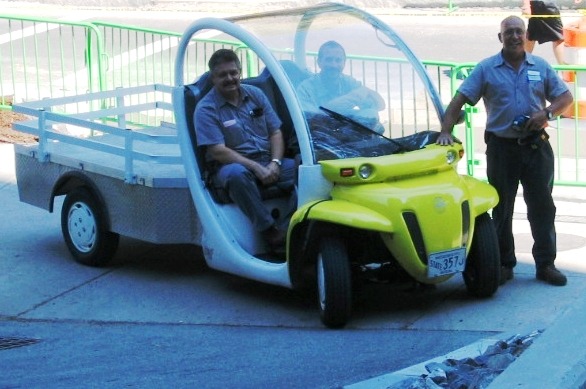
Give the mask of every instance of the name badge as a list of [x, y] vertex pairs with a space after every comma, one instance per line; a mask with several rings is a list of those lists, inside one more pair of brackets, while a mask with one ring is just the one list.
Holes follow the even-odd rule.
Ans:
[[528, 80], [529, 81], [540, 81], [541, 79], [540, 72], [538, 71], [528, 70], [527, 74]]
[[224, 122], [223, 121], [223, 126], [227, 128], [228, 127], [234, 126], [236, 124], [236, 120], [232, 119], [233, 120], [228, 120]]

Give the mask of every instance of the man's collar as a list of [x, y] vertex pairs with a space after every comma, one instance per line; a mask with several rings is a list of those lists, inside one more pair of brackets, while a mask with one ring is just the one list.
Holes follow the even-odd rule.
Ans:
[[[529, 64], [530, 65], [534, 65], [535, 63], [535, 59], [534, 55], [526, 51], [525, 52], [525, 57], [523, 62], [525, 62]], [[498, 59], [499, 59], [496, 64], [496, 66], [501, 66], [506, 64], [507, 63], [504, 57], [502, 49], [498, 55]]]
[[[214, 88], [213, 89], [213, 90], [215, 97], [216, 102], [219, 107], [226, 105], [224, 104], [229, 104], [228, 100]], [[247, 90], [246, 90], [241, 84], [239, 88], [240, 94], [239, 104], [248, 99], [250, 95], [249, 94]]]

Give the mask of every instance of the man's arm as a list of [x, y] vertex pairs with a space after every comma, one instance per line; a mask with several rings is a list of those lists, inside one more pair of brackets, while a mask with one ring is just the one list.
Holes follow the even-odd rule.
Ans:
[[270, 185], [278, 180], [280, 171], [278, 166], [273, 166], [277, 164], [272, 163], [266, 166], [266, 167], [259, 163], [243, 156], [239, 153], [227, 147], [223, 144], [207, 145], [207, 152], [209, 157], [222, 164], [238, 163], [242, 165], [252, 172], [259, 180], [264, 185]]
[[573, 96], [570, 91], [566, 91], [551, 101], [551, 103], [548, 108], [552, 113], [555, 118], [560, 115], [567, 110], [574, 101]]
[[542, 110], [535, 112], [531, 115], [530, 119], [527, 123], [526, 128], [530, 131], [538, 131], [548, 126], [548, 110], [552, 115], [553, 117], [557, 117], [568, 109], [573, 102], [573, 96], [570, 91], [566, 91], [552, 100], [549, 106]]
[[280, 160], [283, 159], [285, 146], [283, 136], [281, 130], [277, 130], [270, 135], [271, 153], [271, 159], [276, 159]]
[[362, 109], [374, 108], [379, 111], [385, 108], [385, 101], [379, 93], [364, 86], [361, 85], [347, 93], [328, 102], [327, 107], [336, 110], [352, 109], [354, 107], [358, 107]]
[[454, 126], [458, 121], [460, 114], [461, 109], [467, 101], [467, 98], [462, 94], [456, 91], [456, 94], [451, 101], [445, 111], [441, 126], [441, 131], [436, 143], [442, 145], [449, 145], [453, 144], [452, 132]]

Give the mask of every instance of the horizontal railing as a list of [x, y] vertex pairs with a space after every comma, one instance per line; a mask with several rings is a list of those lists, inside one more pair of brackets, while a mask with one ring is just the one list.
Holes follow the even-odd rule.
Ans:
[[[16, 130], [34, 135], [39, 139], [37, 158], [42, 162], [47, 161], [49, 149], [57, 147], [75, 152], [79, 146], [83, 152], [82, 161], [91, 162], [90, 155], [107, 154], [107, 158], [100, 159], [114, 170], [118, 169], [127, 183], [135, 184], [137, 179], [135, 171], [137, 161], [166, 165], [181, 165], [181, 157], [177, 146], [178, 140], [175, 126], [166, 126], [164, 119], [166, 112], [173, 112], [173, 105], [169, 103], [172, 87], [165, 85], [146, 85], [137, 87], [121, 88], [108, 91], [48, 99], [19, 104], [16, 110], [32, 119], [14, 124]], [[127, 121], [130, 116], [139, 114], [159, 118], [152, 126], [134, 126]], [[129, 104], [127, 100], [134, 95], [149, 95], [153, 97], [149, 103]], [[75, 106], [78, 111], [74, 114], [64, 113], [66, 106]], [[74, 128], [77, 134], [73, 135], [62, 126]], [[156, 127], [169, 129], [166, 131], [152, 131]], [[100, 109], [88, 108], [100, 104]], [[174, 147], [166, 148], [162, 145], [169, 145]], [[81, 106], [89, 107], [80, 111]], [[116, 164], [116, 158], [120, 160], [120, 164]], [[99, 133], [102, 136], [91, 136]]]

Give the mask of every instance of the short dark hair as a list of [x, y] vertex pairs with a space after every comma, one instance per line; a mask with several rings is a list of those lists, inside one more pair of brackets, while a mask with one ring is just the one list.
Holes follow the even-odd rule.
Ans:
[[346, 54], [344, 49], [342, 45], [334, 40], [331, 40], [326, 42], [321, 45], [318, 51], [318, 59], [321, 59], [325, 50], [325, 49], [334, 48], [340, 49], [344, 53], [344, 57], [346, 57]]
[[220, 49], [213, 53], [208, 62], [209, 71], [213, 71], [215, 67], [216, 67], [220, 64], [224, 63], [235, 62], [239, 70], [241, 70], [241, 63], [239, 58], [237, 54], [233, 50], [229, 49]]

